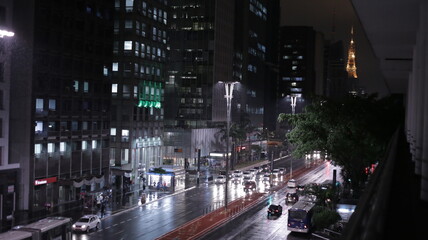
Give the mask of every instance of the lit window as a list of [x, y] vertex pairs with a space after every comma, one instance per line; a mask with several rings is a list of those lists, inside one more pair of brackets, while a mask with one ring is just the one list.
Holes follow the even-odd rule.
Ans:
[[284, 54], [283, 59], [290, 59], [290, 56], [286, 55], [285, 56]]
[[87, 141], [82, 141], [82, 150], [86, 150], [88, 148], [88, 144]]
[[110, 133], [111, 136], [116, 136], [116, 128], [111, 128]]
[[88, 82], [84, 82], [84, 89], [83, 89], [85, 93], [88, 93], [89, 89], [89, 83]]
[[53, 111], [56, 110], [56, 100], [54, 99], [49, 99], [49, 110]]
[[39, 132], [43, 131], [43, 122], [41, 121], [36, 121], [35, 132]]
[[60, 152], [65, 152], [66, 150], [66, 143], [64, 142], [60, 142]]
[[112, 93], [117, 93], [118, 89], [118, 84], [112, 84]]
[[79, 81], [75, 80], [74, 81], [74, 85], [73, 85], [75, 93], [76, 92], [80, 91], [79, 90]]
[[36, 111], [43, 111], [43, 103], [44, 103], [43, 99], [37, 98], [36, 101]]
[[53, 153], [55, 150], [55, 144], [53, 143], [48, 143], [48, 153]]
[[292, 66], [292, 70], [297, 70], [297, 66]]
[[125, 129], [123, 129], [122, 132], [122, 136], [124, 137], [128, 137], [129, 135], [129, 130]]
[[292, 86], [297, 86], [297, 83], [296, 82], [292, 82], [291, 85]]
[[42, 151], [42, 144], [35, 144], [35, 150], [34, 148], [35, 153], [34, 151], [35, 154], [40, 154]]
[[133, 42], [131, 41], [124, 41], [124, 50], [132, 50], [132, 48]]
[[97, 141], [96, 140], [92, 140], [92, 149], [96, 149], [97, 147]]
[[105, 65], [103, 68], [103, 74], [104, 76], [108, 76], [108, 69]]
[[113, 62], [112, 65], [112, 71], [118, 71], [118, 62]]

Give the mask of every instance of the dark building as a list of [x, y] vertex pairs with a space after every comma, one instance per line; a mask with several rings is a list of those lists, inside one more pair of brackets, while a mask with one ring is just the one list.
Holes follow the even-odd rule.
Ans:
[[332, 98], [337, 99], [344, 97], [347, 93], [347, 74], [345, 66], [344, 46], [342, 41], [337, 41], [332, 43], [326, 43], [325, 47], [326, 71], [325, 95]]
[[[170, 2], [170, 51], [168, 71], [168, 80], [165, 87], [165, 133], [165, 157], [171, 164], [184, 166], [186, 159], [196, 157], [195, 148], [201, 149], [202, 156], [208, 156], [210, 151], [224, 151], [222, 143], [212, 147], [209, 143], [217, 140], [207, 141], [201, 141], [205, 139], [211, 139], [226, 120], [226, 106], [224, 84], [219, 82], [233, 82], [232, 74], [233, 62], [233, 42], [234, 2], [225, 0], [191, 1], [179, 0]], [[236, 109], [236, 104], [231, 108]]]
[[[210, 1], [171, 1], [170, 50], [169, 78], [166, 87], [166, 95], [165, 132], [166, 146], [165, 154], [179, 165], [183, 164], [187, 159], [196, 157], [194, 149], [202, 149], [202, 156], [208, 156], [210, 151], [224, 151], [222, 143], [208, 146], [210, 141], [203, 141], [199, 139], [212, 139], [219, 142], [214, 136], [226, 123], [226, 104], [224, 82], [235, 82], [231, 107], [232, 121], [239, 122], [244, 118], [250, 120], [253, 126], [260, 128], [265, 127], [264, 117], [265, 109], [266, 87], [276, 80], [275, 63], [276, 58], [271, 55], [275, 53], [275, 41], [279, 22], [278, 17], [279, 1], [214, 1]], [[183, 142], [187, 143], [183, 152], [179, 154], [173, 152]], [[181, 140], [185, 136], [189, 137], [188, 141]]]
[[303, 109], [310, 101], [313, 96], [323, 94], [322, 90], [323, 76], [323, 51], [323, 43], [322, 36], [316, 33], [313, 27], [297, 26], [282, 26], [280, 32], [279, 66], [278, 95], [278, 113], [300, 113]]
[[110, 162], [112, 166], [112, 174], [116, 177], [112, 180], [118, 189], [124, 187], [127, 192], [132, 182], [142, 187], [144, 174], [152, 167], [161, 166], [164, 107], [165, 66], [167, 51], [167, 35], [168, 13], [167, 1], [152, 0], [148, 1], [130, 0], [122, 1], [116, 0], [114, 7], [114, 27], [113, 60], [111, 64], [111, 124], [110, 133], [111, 137], [110, 154]]
[[234, 50], [235, 52], [234, 65], [240, 67], [234, 69], [234, 78], [242, 84], [242, 90], [236, 94], [239, 101], [237, 110], [248, 116], [253, 126], [260, 129], [270, 127], [272, 130], [274, 122], [272, 118], [274, 107], [274, 96], [273, 85], [277, 80], [277, 47], [279, 24], [279, 1], [271, 1], [252, 0], [248, 1], [235, 1], [236, 5], [235, 10]]
[[99, 0], [77, 1], [42, 1], [14, 0], [13, 27], [15, 32], [13, 49], [10, 94], [14, 98], [10, 103], [10, 143], [9, 162], [20, 164], [18, 210], [30, 210], [30, 217], [39, 217], [38, 210], [60, 206], [64, 203], [79, 202], [81, 193], [99, 190], [109, 182], [109, 170], [110, 88], [112, 36], [113, 21], [111, 8], [114, 1]]
[[12, 17], [13, 0], [9, 0], [7, 1], [0, 1], [0, 232], [10, 227], [13, 221], [13, 214], [16, 209], [16, 201], [19, 191], [18, 185], [19, 187], [18, 175], [20, 172], [20, 164], [9, 162], [9, 127], [10, 105], [10, 85], [11, 81], [10, 76], [11, 51], [13, 44]]

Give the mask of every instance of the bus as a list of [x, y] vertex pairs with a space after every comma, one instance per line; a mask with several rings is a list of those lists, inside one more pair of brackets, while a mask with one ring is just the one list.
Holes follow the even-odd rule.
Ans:
[[307, 233], [311, 231], [312, 227], [312, 219], [313, 209], [315, 205], [315, 203], [311, 201], [303, 200], [298, 200], [288, 211], [288, 219], [287, 228], [289, 231], [296, 232]]
[[72, 220], [71, 218], [61, 217], [48, 217], [38, 221], [25, 225], [16, 226], [7, 232], [3, 233], [0, 233], [0, 240], [72, 240], [72, 235], [71, 230]]

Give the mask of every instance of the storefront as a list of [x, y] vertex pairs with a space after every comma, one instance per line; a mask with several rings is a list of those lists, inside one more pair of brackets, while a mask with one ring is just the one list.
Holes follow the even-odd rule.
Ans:
[[159, 190], [172, 191], [176, 191], [184, 189], [185, 185], [185, 172], [184, 168], [163, 168], [164, 171], [165, 169], [165, 173], [158, 173], [153, 171], [155, 170], [151, 169], [147, 174], [147, 180], [148, 186], [150, 189]]

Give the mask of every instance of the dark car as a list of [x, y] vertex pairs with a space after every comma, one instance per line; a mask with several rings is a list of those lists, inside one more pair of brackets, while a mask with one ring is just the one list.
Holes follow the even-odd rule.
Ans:
[[275, 205], [273, 204], [269, 206], [268, 211], [267, 217], [269, 218], [271, 216], [278, 216], [278, 217], [282, 215], [282, 206], [280, 205]]
[[299, 199], [299, 197], [297, 193], [287, 193], [286, 196], [285, 200], [286, 204], [292, 203], [292, 204], [296, 203]]

